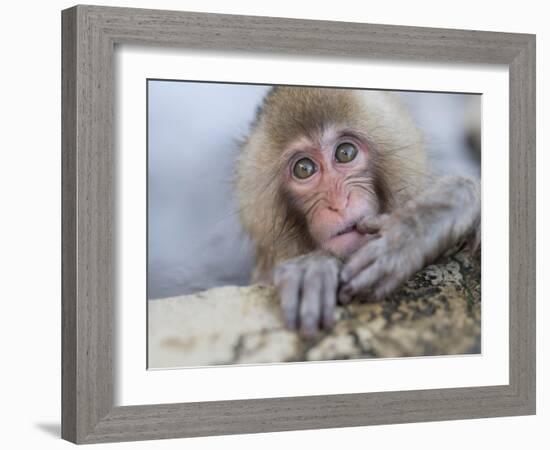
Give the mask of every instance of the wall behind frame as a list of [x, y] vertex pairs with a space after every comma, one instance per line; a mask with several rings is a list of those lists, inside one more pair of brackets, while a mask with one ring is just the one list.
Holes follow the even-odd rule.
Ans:
[[[0, 336], [3, 346], [1, 395], [3, 399], [2, 416], [7, 426], [3, 429], [2, 440], [8, 447], [40, 446], [45, 449], [69, 448], [70, 444], [59, 439], [60, 415], [60, 92], [60, 10], [71, 6], [77, 2], [57, 0], [46, 2], [32, 0], [28, 2], [9, 2], [3, 9], [3, 25], [0, 29], [3, 59], [0, 75], [2, 91], [2, 157], [0, 183], [2, 214], [0, 236], [3, 310]], [[542, 276], [549, 267], [542, 255], [550, 252], [549, 237], [538, 233], [538, 374], [538, 416], [532, 416], [435, 423], [396, 425], [223, 437], [118, 444], [116, 448], [181, 448], [184, 444], [187, 449], [235, 448], [240, 450], [261, 448], [272, 449], [299, 446], [333, 449], [347, 445], [366, 445], [370, 447], [440, 449], [488, 448], [515, 449], [529, 443], [534, 448], [541, 448], [548, 435], [544, 426], [550, 419], [550, 391], [542, 378], [548, 375], [550, 332], [541, 325], [550, 319], [549, 308], [541, 303], [550, 293], [549, 281]], [[97, 3], [109, 6], [121, 6], [351, 21], [533, 33], [537, 33], [537, 109], [538, 149], [549, 147], [549, 132], [542, 126], [550, 120], [550, 93], [544, 81], [550, 79], [549, 54], [550, 31], [544, 18], [544, 3], [533, 0], [506, 3], [465, 0], [458, 5], [434, 1], [393, 0], [378, 3], [343, 0], [336, 2], [299, 2], [288, 0], [273, 2], [206, 0], [163, 0], [153, 1], [105, 0]], [[538, 229], [550, 229], [550, 207], [543, 208], [543, 198], [550, 196], [550, 179], [543, 176], [550, 167], [548, 157], [539, 151], [537, 163], [538, 177]], [[113, 448], [107, 444], [93, 448]]]

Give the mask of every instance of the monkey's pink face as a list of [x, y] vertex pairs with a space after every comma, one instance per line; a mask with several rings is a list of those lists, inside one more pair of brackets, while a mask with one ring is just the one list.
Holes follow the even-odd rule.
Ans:
[[375, 191], [373, 177], [369, 175], [369, 150], [366, 142], [350, 133], [339, 133], [329, 130], [316, 142], [303, 138], [293, 143], [289, 148], [288, 154], [287, 189], [295, 204], [305, 216], [310, 234], [320, 248], [327, 250], [340, 257], [346, 258], [366, 240], [365, 235], [358, 232], [355, 226], [360, 219], [378, 213], [379, 205]]

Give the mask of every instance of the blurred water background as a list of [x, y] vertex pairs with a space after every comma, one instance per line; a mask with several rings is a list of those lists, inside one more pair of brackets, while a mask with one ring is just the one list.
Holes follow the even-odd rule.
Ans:
[[[238, 152], [237, 140], [245, 135], [259, 105], [270, 86], [205, 83], [149, 80], [148, 88], [148, 299], [160, 298], [191, 293], [221, 285], [248, 285], [252, 262], [251, 247], [240, 227], [237, 208], [233, 198], [232, 180], [234, 163]], [[449, 173], [480, 176], [480, 166], [467, 141], [469, 124], [479, 119], [481, 97], [476, 95], [432, 93], [398, 92], [425, 135], [432, 166], [439, 173]]]

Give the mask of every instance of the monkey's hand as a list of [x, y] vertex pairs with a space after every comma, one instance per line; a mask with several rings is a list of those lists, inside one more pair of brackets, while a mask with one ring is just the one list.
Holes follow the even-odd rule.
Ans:
[[341, 262], [333, 256], [325, 252], [317, 251], [281, 263], [274, 270], [274, 284], [279, 294], [286, 327], [293, 330], [298, 329], [304, 337], [313, 337], [321, 328], [328, 329], [333, 326], [338, 284], [338, 279]]
[[380, 300], [390, 294], [416, 272], [432, 262], [438, 257], [461, 240], [470, 236], [479, 237], [480, 217], [480, 207], [479, 188], [476, 181], [461, 177], [445, 177], [434, 183], [431, 189], [392, 213], [365, 219], [357, 225], [358, 231], [368, 235], [367, 242], [353, 254], [342, 268], [340, 275], [341, 286], [339, 293], [339, 301], [344, 304], [348, 302], [355, 296], [360, 294], [371, 300]]

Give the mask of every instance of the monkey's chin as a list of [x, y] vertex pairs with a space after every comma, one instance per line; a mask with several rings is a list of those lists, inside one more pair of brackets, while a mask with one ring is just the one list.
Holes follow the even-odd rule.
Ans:
[[350, 231], [333, 237], [324, 242], [322, 246], [324, 249], [341, 258], [346, 258], [360, 247], [365, 238], [364, 235], [355, 230]]

